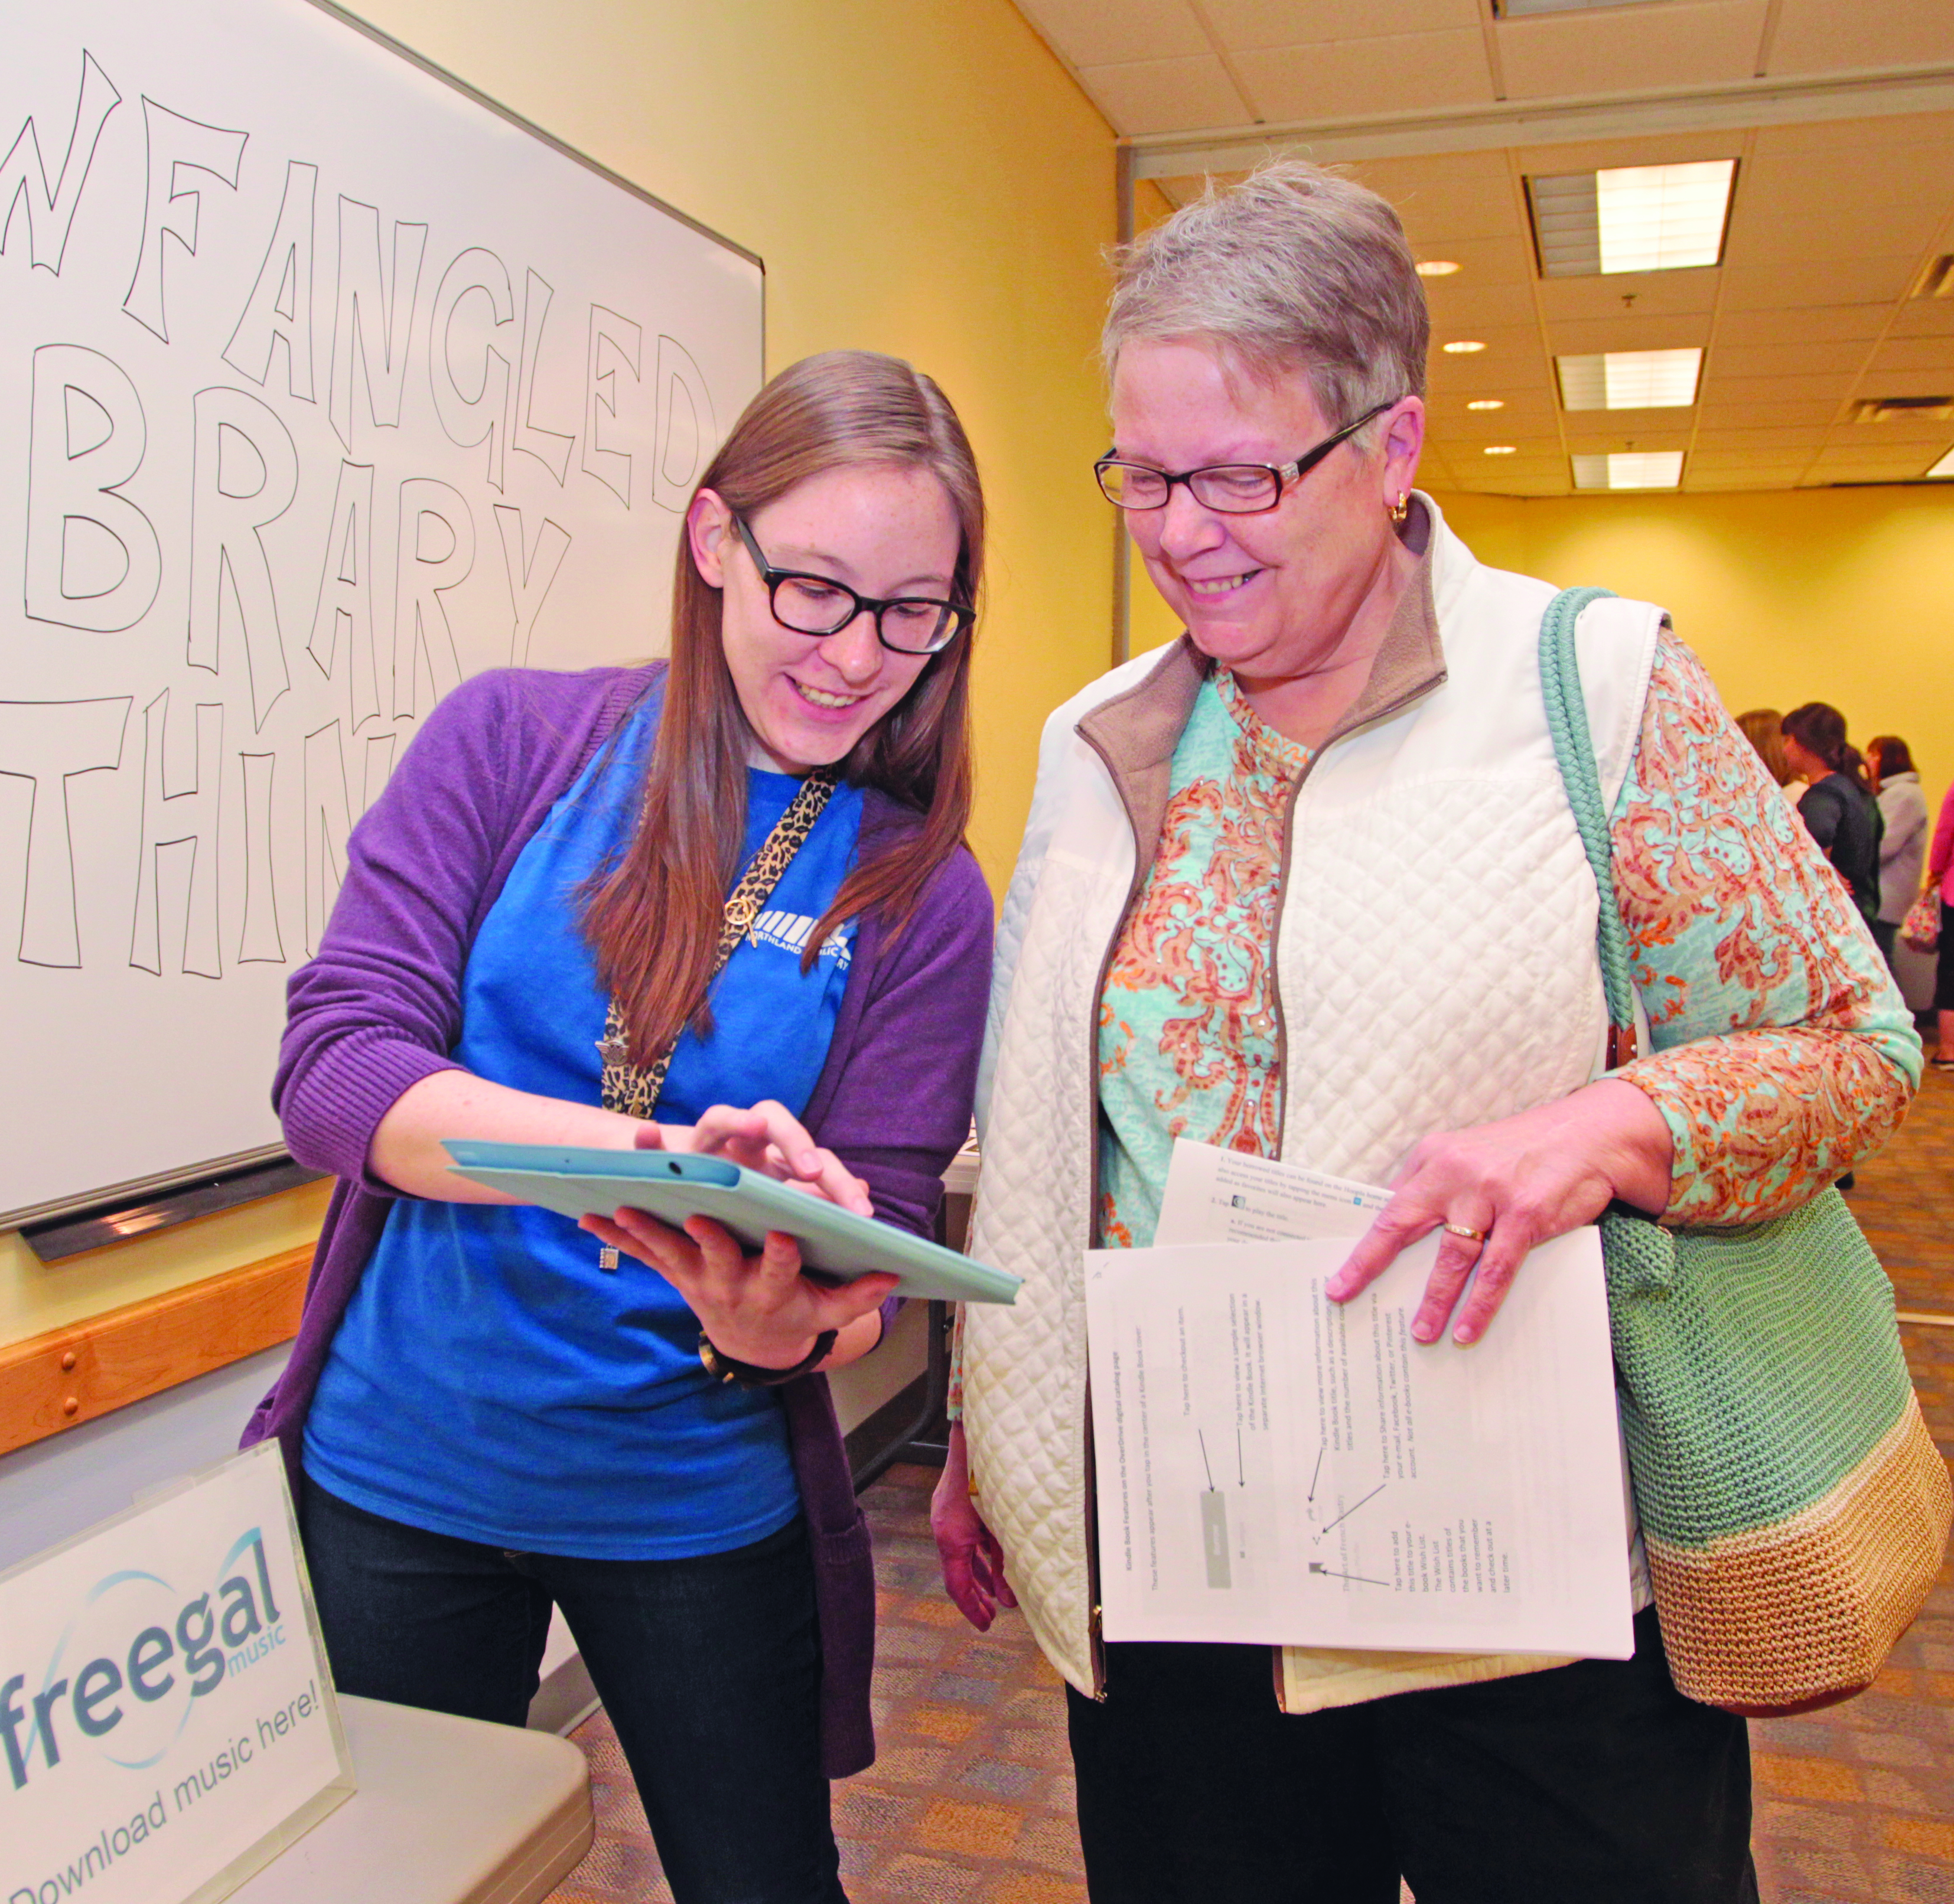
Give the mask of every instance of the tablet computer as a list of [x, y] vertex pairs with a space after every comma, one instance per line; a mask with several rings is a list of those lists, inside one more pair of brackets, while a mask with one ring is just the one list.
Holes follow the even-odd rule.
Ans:
[[750, 1250], [758, 1250], [768, 1231], [784, 1231], [797, 1239], [805, 1266], [842, 1281], [880, 1270], [898, 1275], [897, 1295], [951, 1300], [1010, 1303], [1022, 1279], [720, 1158], [664, 1151], [571, 1148], [451, 1139], [443, 1143], [457, 1175], [575, 1219], [589, 1213], [608, 1217], [621, 1206], [642, 1210], [675, 1227], [694, 1214], [713, 1218]]

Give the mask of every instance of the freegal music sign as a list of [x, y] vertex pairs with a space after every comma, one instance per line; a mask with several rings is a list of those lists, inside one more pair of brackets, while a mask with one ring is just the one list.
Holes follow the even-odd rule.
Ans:
[[206, 1904], [224, 1896], [352, 1793], [352, 1774], [297, 1550], [285, 1478], [275, 1444], [231, 1458], [171, 1495], [133, 1510], [0, 1577], [0, 1900], [12, 1904]]

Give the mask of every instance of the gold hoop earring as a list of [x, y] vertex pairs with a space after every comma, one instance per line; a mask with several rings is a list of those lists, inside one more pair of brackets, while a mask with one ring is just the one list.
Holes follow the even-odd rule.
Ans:
[[1406, 521], [1409, 513], [1409, 491], [1402, 492], [1396, 504], [1387, 508], [1390, 519], [1394, 525], [1401, 525]]

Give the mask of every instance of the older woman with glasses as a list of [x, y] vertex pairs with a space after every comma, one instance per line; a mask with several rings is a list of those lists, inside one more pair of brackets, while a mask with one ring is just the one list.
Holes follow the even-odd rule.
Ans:
[[1745, 1722], [1682, 1698], [1669, 1677], [1638, 1541], [1619, 1557], [1638, 1613], [1628, 1661], [1335, 1654], [1206, 1645], [1107, 1644], [1098, 1628], [1081, 1250], [1150, 1244], [1179, 1136], [1393, 1186], [1330, 1291], [1349, 1299], [1417, 1239], [1444, 1232], [1412, 1332], [1435, 1354], [1479, 1339], [1534, 1245], [1591, 1221], [1613, 1198], [1674, 1222], [1743, 1224], [1798, 1206], [1895, 1128], [1918, 1080], [1919, 1046], [1863, 922], [1658, 607], [1606, 600], [1582, 615], [1580, 658], [1650, 1047], [1619, 1065], [1609, 1052], [1595, 946], [1596, 896], [1545, 724], [1536, 646], [1551, 586], [1481, 566], [1413, 485], [1424, 434], [1427, 312], [1396, 216], [1371, 192], [1305, 164], [1282, 163], [1180, 211], [1122, 256], [1105, 337], [1114, 444], [1098, 477], [1186, 634], [1085, 689], [1048, 723], [1028, 835], [1004, 911], [980, 1103], [985, 1151], [973, 1250], [1027, 1278], [1016, 1306], [963, 1319], [960, 1419], [934, 1514], [948, 1589], [976, 1625], [1015, 1602], [1067, 1684], [1082, 1837], [1093, 1899], [1391, 1904], [1405, 1876], [1422, 1904], [1528, 1899], [1682, 1904], [1754, 1898]]

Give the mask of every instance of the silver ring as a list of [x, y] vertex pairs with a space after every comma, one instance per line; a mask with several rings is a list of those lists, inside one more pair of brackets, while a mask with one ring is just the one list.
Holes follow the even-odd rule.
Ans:
[[1446, 1233], [1474, 1243], [1482, 1244], [1487, 1241], [1488, 1232], [1446, 1221], [1440, 1225]]

